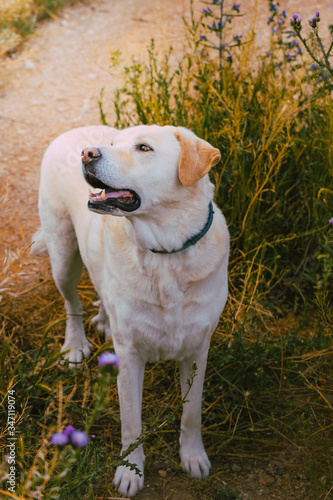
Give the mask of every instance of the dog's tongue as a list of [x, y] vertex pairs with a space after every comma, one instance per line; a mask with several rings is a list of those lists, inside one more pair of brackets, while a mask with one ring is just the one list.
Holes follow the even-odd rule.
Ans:
[[112, 198], [117, 198], [128, 197], [132, 196], [130, 192], [126, 190], [114, 191], [110, 191], [109, 193], [106, 189], [105, 194], [105, 199]]
[[97, 201], [104, 201], [107, 199], [111, 198], [115, 199], [122, 198], [129, 198], [129, 199], [133, 198], [133, 195], [127, 190], [120, 190], [116, 191], [112, 190], [103, 190], [96, 193], [94, 193], [90, 190], [89, 198], [90, 200]]

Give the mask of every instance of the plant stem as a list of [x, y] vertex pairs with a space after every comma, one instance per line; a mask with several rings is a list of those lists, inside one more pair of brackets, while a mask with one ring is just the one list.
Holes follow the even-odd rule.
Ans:
[[[331, 67], [328, 59], [328, 55], [326, 53], [323, 45], [321, 39], [318, 34], [318, 28], [314, 29], [316, 40], [317, 40], [323, 55], [324, 56], [325, 64], [326, 69], [330, 72], [331, 75], [333, 75], [333, 71]], [[332, 42], [329, 50], [331, 50], [333, 42], [332, 40]]]

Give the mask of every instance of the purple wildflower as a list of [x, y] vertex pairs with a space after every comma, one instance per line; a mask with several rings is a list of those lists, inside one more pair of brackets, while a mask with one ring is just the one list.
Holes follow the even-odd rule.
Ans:
[[58, 446], [62, 446], [68, 443], [68, 437], [66, 434], [62, 433], [56, 433], [54, 434], [53, 434], [50, 441], [51, 441], [51, 444]]
[[298, 31], [299, 32], [302, 28], [302, 24], [301, 26], [302, 19], [298, 17], [298, 15], [294, 13], [290, 21], [291, 26], [296, 30], [294, 31]]
[[98, 362], [98, 366], [101, 367], [107, 365], [112, 365], [117, 368], [119, 368], [119, 360], [118, 356], [114, 353], [105, 352], [100, 355]]
[[83, 447], [87, 445], [88, 441], [88, 437], [83, 431], [75, 430], [71, 435], [71, 440], [73, 444], [74, 445], [78, 447]]
[[240, 4], [235, 4], [237, 3], [233, 4], [232, 9], [230, 10], [234, 10], [238, 12], [239, 14]]
[[329, 219], [329, 223], [333, 224], [333, 217]]
[[67, 436], [71, 436], [71, 435], [75, 430], [74, 426], [70, 425], [68, 425], [68, 427], [67, 425], [63, 431], [63, 435], [64, 434]]

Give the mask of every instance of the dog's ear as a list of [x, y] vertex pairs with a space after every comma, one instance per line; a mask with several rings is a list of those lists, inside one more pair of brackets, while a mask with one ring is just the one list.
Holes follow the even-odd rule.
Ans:
[[197, 137], [193, 134], [183, 133], [180, 128], [174, 133], [180, 144], [181, 148], [181, 152], [179, 166], [179, 178], [182, 184], [188, 187], [191, 186], [209, 172], [212, 167], [217, 164], [221, 157], [220, 151], [204, 140]]

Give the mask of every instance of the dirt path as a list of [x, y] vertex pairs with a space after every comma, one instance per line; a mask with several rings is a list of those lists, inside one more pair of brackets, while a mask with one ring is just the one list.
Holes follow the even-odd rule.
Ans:
[[[182, 16], [189, 10], [189, 0], [93, 0], [63, 10], [56, 19], [43, 23], [18, 56], [0, 62], [0, 247], [0, 272], [6, 250], [15, 251], [28, 245], [32, 234], [38, 226], [37, 198], [40, 162], [44, 151], [51, 140], [61, 133], [74, 127], [99, 123], [98, 98], [101, 88], [106, 86], [105, 99], [111, 100], [112, 91], [120, 84], [120, 75], [109, 73], [110, 51], [120, 49], [128, 63], [133, 55], [144, 59], [149, 41], [153, 36], [158, 44], [167, 46], [171, 44], [180, 52], [182, 48], [181, 35], [183, 28]], [[234, 463], [225, 477], [241, 491], [245, 491], [243, 498], [248, 500], [279, 498], [310, 499], [308, 484], [303, 478], [293, 485], [292, 475], [276, 476], [275, 484], [260, 482], [260, 476], [265, 474], [265, 462], [242, 467]], [[193, 480], [187, 490], [181, 479], [170, 483], [168, 489], [164, 478], [148, 476], [147, 484], [163, 486], [150, 495], [147, 487], [138, 498], [154, 500], [162, 497], [182, 500], [203, 498], [197, 491]], [[20, 286], [29, 290], [41, 279], [51, 276], [47, 259], [26, 257], [20, 272]], [[280, 4], [288, 9], [288, 15], [294, 12], [308, 14], [317, 9], [321, 11], [325, 24], [333, 23], [332, 1], [320, 0], [314, 6], [312, 1], [299, 0], [287, 1], [280, 0]], [[259, 0], [257, 28], [263, 41], [269, 37], [266, 22], [268, 15], [267, 0]], [[242, 9], [247, 7], [250, 16], [253, 2], [243, 0]], [[18, 288], [10, 288], [10, 281], [4, 284], [15, 297]], [[9, 181], [6, 201], [1, 206], [1, 201]], [[199, 11], [204, 6], [197, 1], [196, 7]], [[285, 458], [281, 456], [279, 462], [283, 468]], [[230, 467], [224, 462], [223, 469]]]
[[[119, 78], [108, 73], [110, 51], [120, 49], [129, 63], [131, 55], [142, 56], [152, 35], [161, 42], [174, 42], [181, 27], [186, 0], [170, 0], [166, 3], [162, 1], [98, 0], [91, 3], [81, 4], [63, 10], [55, 20], [46, 22], [40, 26], [35, 36], [27, 42], [22, 53], [13, 59], [8, 59], [0, 64], [0, 158], [1, 192], [8, 176], [10, 184], [8, 201], [1, 209], [5, 234], [1, 244], [8, 247], [24, 245], [38, 223], [36, 205], [40, 162], [44, 151], [51, 140], [61, 133], [73, 127], [99, 123], [97, 100], [102, 86], [113, 87], [119, 83]], [[110, 94], [106, 88], [106, 100]]]
[[[36, 33], [25, 45], [23, 51], [14, 58], [0, 62], [0, 201], [8, 179], [10, 184], [8, 202], [1, 207], [0, 221], [2, 237], [0, 243], [0, 253], [6, 248], [17, 248], [26, 245], [38, 222], [36, 205], [40, 163], [43, 153], [49, 142], [62, 132], [74, 127], [99, 123], [98, 98], [101, 88], [106, 86], [105, 101], [112, 102], [112, 92], [120, 83], [120, 75], [109, 72], [110, 51], [120, 49], [126, 62], [130, 62], [132, 56], [145, 59], [147, 46], [153, 36], [159, 45], [167, 46], [171, 44], [180, 52], [182, 48], [183, 15], [189, 12], [189, 0], [153, 0], [94, 0], [87, 3], [64, 9], [56, 19], [41, 24]], [[240, 5], [245, 17], [239, 20], [240, 30], [250, 23], [257, 3], [256, 27], [260, 40], [264, 41], [268, 39], [267, 19], [268, 15], [267, 0], [249, 0]], [[320, 9], [323, 19], [333, 18], [332, 3], [327, 0], [319, 0], [315, 6], [309, 0], [280, 0], [281, 6], [286, 8], [288, 13], [299, 12], [310, 15], [313, 9]], [[200, 11], [204, 5], [195, 0], [195, 10]], [[226, 4], [233, 5], [230, 0]]]

